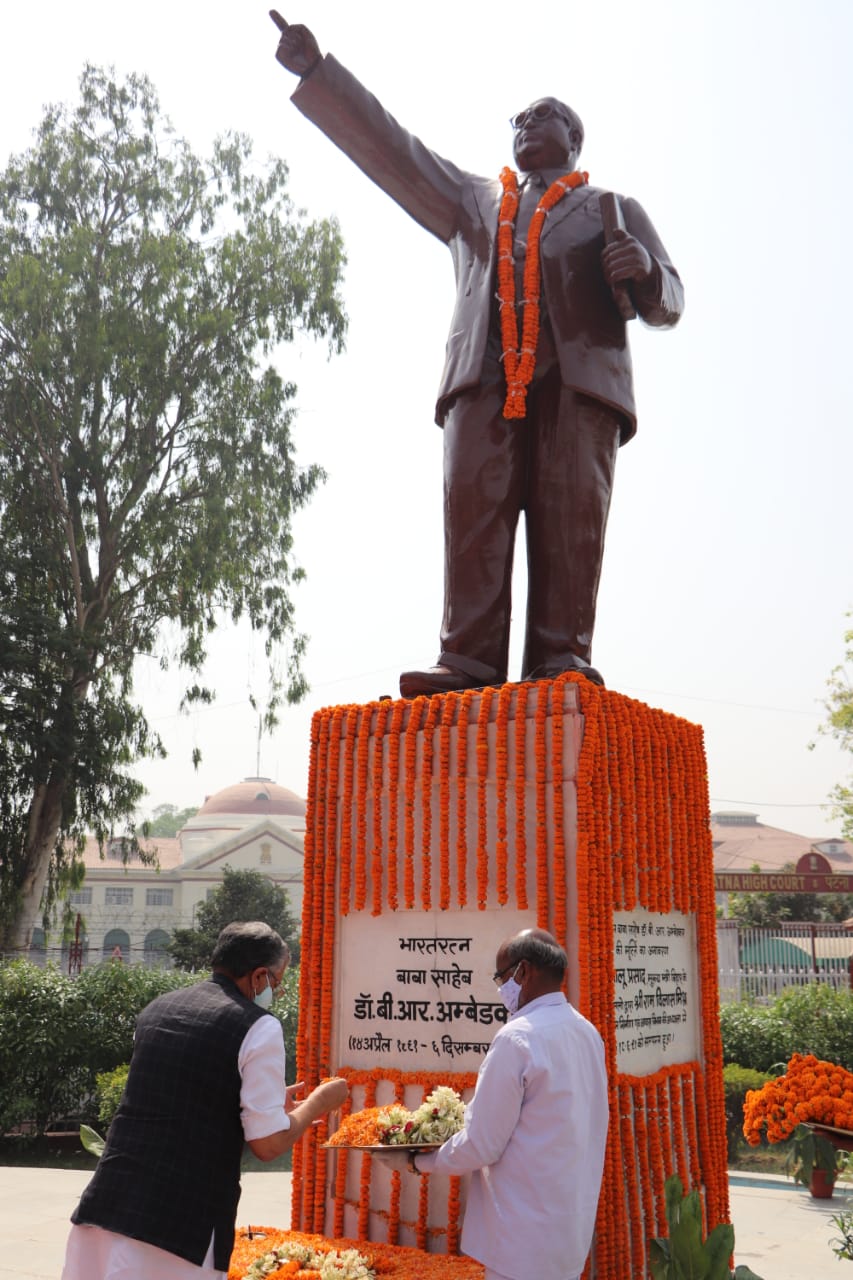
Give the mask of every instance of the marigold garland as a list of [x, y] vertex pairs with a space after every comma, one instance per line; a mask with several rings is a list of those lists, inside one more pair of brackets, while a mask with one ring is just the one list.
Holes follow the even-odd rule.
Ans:
[[456, 707], [455, 701], [448, 698], [442, 700], [439, 740], [439, 906], [441, 910], [447, 910], [450, 904], [451, 881], [450, 876], [450, 782], [451, 732], [454, 720]]
[[508, 900], [507, 788], [508, 784], [508, 737], [509, 715], [513, 698], [513, 686], [506, 684], [499, 690], [496, 726], [496, 743], [495, 748], [496, 804], [495, 865], [496, 894], [499, 905], [505, 905]]
[[401, 731], [406, 703], [401, 700], [394, 703], [389, 738], [389, 785], [387, 846], [388, 850], [388, 905], [390, 910], [396, 911], [398, 906], [398, 860], [397, 851], [398, 817], [399, 767]]
[[441, 703], [439, 699], [430, 699], [423, 734], [423, 747], [421, 767], [421, 820], [422, 831], [421, 848], [422, 852], [421, 875], [421, 903], [424, 911], [431, 910], [432, 870], [431, 839], [432, 835], [432, 808], [434, 735], [441, 713]]
[[[344, 779], [341, 809], [340, 865], [339, 910], [342, 916], [347, 915], [350, 909], [352, 868], [352, 846], [353, 806], [356, 793], [353, 787], [355, 767], [355, 749], [362, 736], [360, 732], [354, 733], [349, 731], [344, 738]], [[362, 726], [363, 711], [359, 716], [359, 730]]]
[[391, 703], [385, 699], [379, 704], [374, 731], [373, 780], [373, 832], [371, 858], [372, 902], [372, 915], [377, 916], [382, 914], [383, 856], [383, 834], [384, 830], [382, 796], [384, 748], [385, 738], [384, 730], [391, 713]]
[[413, 909], [415, 904], [415, 864], [414, 860], [415, 848], [415, 804], [417, 773], [416, 767], [418, 734], [423, 714], [429, 700], [425, 697], [417, 697], [412, 703], [404, 739], [405, 778], [404, 783], [404, 904], [407, 909]]
[[357, 748], [357, 829], [355, 867], [355, 893], [354, 904], [355, 910], [360, 911], [364, 909], [366, 898], [367, 874], [367, 782], [369, 766], [370, 738], [370, 729], [374, 708], [371, 704], [364, 708], [359, 730]]
[[546, 727], [548, 714], [548, 686], [543, 682], [538, 684], [536, 692], [536, 705], [534, 726], [536, 809], [536, 898], [537, 920], [540, 927], [547, 928], [550, 900], [548, 877], [548, 850], [547, 757]]
[[457, 738], [457, 889], [458, 905], [461, 910], [467, 903], [467, 808], [468, 786], [467, 770], [468, 760], [468, 727], [474, 696], [473, 690], [466, 690], [462, 695], [458, 721]]
[[526, 756], [526, 709], [530, 685], [525, 683], [517, 687], [515, 710], [513, 725], [514, 738], [515, 818], [515, 886], [516, 904], [519, 910], [528, 910], [527, 891], [526, 791], [527, 787]]
[[588, 173], [577, 171], [564, 175], [552, 184], [539, 200], [529, 226], [523, 278], [524, 308], [520, 343], [516, 305], [515, 264], [513, 253], [514, 231], [519, 202], [518, 179], [514, 171], [505, 166], [500, 175], [500, 181], [504, 191], [499, 213], [497, 244], [497, 267], [502, 353], [507, 390], [503, 414], [506, 419], [524, 418], [526, 411], [526, 394], [534, 372], [540, 320], [540, 259], [539, 242], [546, 215], [570, 190], [588, 182]]
[[489, 874], [489, 851], [487, 841], [488, 832], [487, 823], [487, 786], [489, 775], [490, 756], [489, 751], [489, 725], [491, 705], [496, 691], [487, 687], [481, 693], [479, 714], [477, 723], [476, 760], [477, 767], [478, 833], [476, 857], [477, 905], [479, 910], [484, 910], [487, 905]]
[[552, 743], [553, 807], [552, 830], [553, 851], [552, 856], [554, 885], [553, 890], [553, 932], [559, 938], [568, 938], [566, 864], [565, 821], [563, 777], [564, 745], [564, 729], [563, 682], [555, 682], [550, 691], [552, 727]]

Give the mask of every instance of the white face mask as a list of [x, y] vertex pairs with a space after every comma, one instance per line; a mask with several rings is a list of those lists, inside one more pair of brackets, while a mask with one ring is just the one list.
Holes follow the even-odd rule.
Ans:
[[507, 1009], [509, 1014], [512, 1015], [517, 1011], [522, 988], [519, 983], [515, 980], [515, 973], [519, 966], [517, 965], [511, 977], [497, 989], [499, 997]]
[[267, 986], [253, 997], [255, 1003], [263, 1009], [269, 1009], [273, 1002], [273, 991], [268, 979]]

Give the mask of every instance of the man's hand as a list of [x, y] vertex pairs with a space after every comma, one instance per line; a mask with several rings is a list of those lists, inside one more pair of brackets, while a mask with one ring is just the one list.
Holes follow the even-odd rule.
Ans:
[[304, 1091], [304, 1082], [298, 1082], [286, 1087], [285, 1106], [285, 1111], [288, 1113], [293, 1110], [299, 1100], [295, 1095], [299, 1092]]
[[275, 9], [269, 11], [271, 18], [281, 33], [275, 57], [287, 70], [303, 78], [310, 73], [322, 57], [317, 41], [311, 31], [303, 25], [290, 25]]
[[340, 1107], [347, 1099], [349, 1092], [348, 1083], [341, 1077], [331, 1077], [318, 1084], [309, 1097], [308, 1102], [314, 1102], [318, 1107], [320, 1116]]
[[649, 279], [653, 268], [651, 256], [642, 244], [625, 230], [618, 229], [612, 242], [603, 249], [601, 257], [603, 271], [607, 284], [612, 287], [629, 280], [641, 283]]

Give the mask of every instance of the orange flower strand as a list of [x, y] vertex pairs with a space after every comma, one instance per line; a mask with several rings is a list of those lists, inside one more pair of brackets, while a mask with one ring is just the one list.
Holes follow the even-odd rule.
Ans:
[[493, 688], [487, 687], [480, 692], [480, 706], [477, 723], [476, 753], [477, 761], [477, 828], [478, 832], [476, 857], [477, 905], [479, 910], [484, 910], [487, 905], [489, 878], [489, 866], [487, 788], [490, 761], [489, 746], [489, 728], [491, 704], [497, 691]]
[[527, 890], [526, 792], [527, 781], [526, 772], [526, 708], [530, 685], [525, 683], [517, 686], [516, 694], [514, 726], [515, 744], [514, 760], [515, 770], [515, 886], [517, 908], [523, 911], [528, 909]]
[[577, 171], [564, 175], [553, 183], [539, 200], [528, 230], [523, 282], [524, 311], [520, 344], [516, 306], [515, 265], [513, 254], [514, 230], [519, 201], [517, 174], [506, 166], [499, 175], [504, 192], [499, 213], [497, 244], [497, 267], [502, 353], [507, 389], [503, 415], [507, 419], [524, 418], [526, 411], [526, 394], [534, 372], [540, 320], [540, 263], [539, 242], [546, 215], [568, 191], [588, 182], [588, 173]]
[[497, 901], [501, 906], [506, 905], [508, 898], [508, 831], [507, 808], [508, 768], [508, 731], [509, 715], [513, 694], [513, 687], [505, 683], [499, 690], [496, 726], [496, 804], [495, 872]]

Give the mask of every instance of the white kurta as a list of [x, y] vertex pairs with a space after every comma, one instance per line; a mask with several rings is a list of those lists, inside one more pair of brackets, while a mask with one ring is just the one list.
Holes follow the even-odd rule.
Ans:
[[[216, 1270], [213, 1265], [213, 1235], [205, 1260], [200, 1267], [167, 1251], [96, 1226], [74, 1224], [70, 1231], [61, 1280], [227, 1280], [227, 1273]], [[285, 1051], [281, 1025], [275, 1017], [262, 1017], [255, 1022], [245, 1036], [238, 1054], [238, 1067], [241, 1077], [241, 1121], [245, 1139], [250, 1142], [290, 1127], [290, 1120], [285, 1111]]]
[[558, 992], [542, 996], [523, 1007], [498, 1031], [480, 1068], [475, 1094], [467, 1108], [464, 1128], [435, 1152], [416, 1157], [419, 1171], [457, 1175], [472, 1172], [461, 1240], [462, 1251], [509, 1280], [571, 1280], [582, 1272], [592, 1239], [603, 1166], [608, 1120], [608, 1101], [603, 1042], [597, 1030]]

